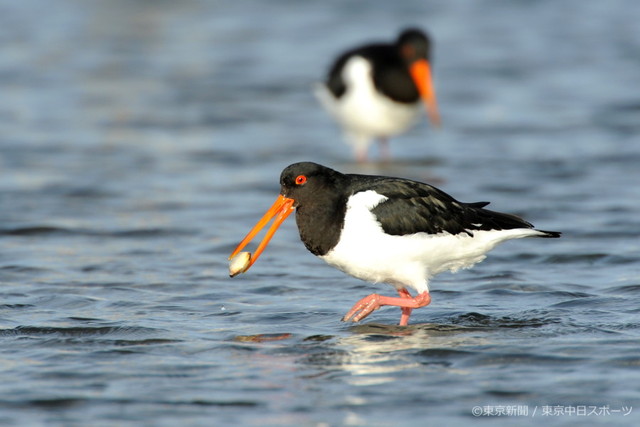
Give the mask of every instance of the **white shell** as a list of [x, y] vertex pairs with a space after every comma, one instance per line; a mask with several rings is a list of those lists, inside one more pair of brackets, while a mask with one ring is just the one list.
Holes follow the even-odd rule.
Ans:
[[251, 252], [240, 252], [229, 261], [229, 274], [231, 278], [239, 274], [244, 272], [248, 269], [251, 258]]

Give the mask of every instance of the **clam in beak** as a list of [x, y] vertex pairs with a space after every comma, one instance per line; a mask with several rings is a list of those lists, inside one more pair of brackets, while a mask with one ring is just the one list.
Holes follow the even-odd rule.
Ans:
[[293, 206], [295, 200], [279, 195], [276, 201], [250, 231], [231, 254], [229, 260], [233, 259], [260, 231], [271, 219], [275, 217], [274, 221], [258, 246], [253, 255], [243, 252], [237, 261], [232, 261], [230, 268], [230, 276], [233, 277], [248, 270], [258, 258], [263, 251], [278, 228], [282, 223], [295, 209]]
[[431, 122], [437, 127], [439, 127], [441, 122], [437, 106], [436, 96], [431, 73], [431, 69], [428, 61], [423, 58], [412, 63], [410, 67], [410, 73], [418, 89], [420, 95], [422, 99]]
[[251, 252], [240, 252], [229, 260], [229, 276], [234, 277], [239, 274], [244, 272], [248, 269], [251, 259]]

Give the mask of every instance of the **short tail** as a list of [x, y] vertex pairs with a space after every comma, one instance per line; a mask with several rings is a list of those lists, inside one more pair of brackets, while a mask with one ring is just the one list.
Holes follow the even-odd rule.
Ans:
[[535, 230], [542, 234], [540, 234], [536, 237], [549, 238], [557, 238], [561, 237], [561, 232], [552, 231], [538, 230], [537, 229]]

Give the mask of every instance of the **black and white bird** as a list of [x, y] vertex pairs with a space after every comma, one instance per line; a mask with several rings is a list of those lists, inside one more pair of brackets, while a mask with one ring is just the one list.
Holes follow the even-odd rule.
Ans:
[[374, 283], [385, 282], [396, 288], [399, 297], [382, 296], [374, 293], [358, 301], [342, 320], [360, 321], [382, 305], [401, 307], [400, 325], [406, 325], [412, 310], [430, 304], [429, 279], [442, 272], [468, 268], [483, 260], [488, 252], [498, 244], [507, 240], [526, 237], [560, 237], [560, 232], [537, 230], [529, 223], [517, 216], [484, 209], [488, 202], [462, 203], [431, 185], [407, 179], [354, 174], [344, 174], [315, 163], [304, 162], [293, 164], [284, 169], [280, 177], [281, 191], [275, 203], [232, 253], [230, 259], [243, 249], [271, 219], [275, 220], [243, 271], [249, 268], [258, 258], [281, 223], [295, 210], [300, 238], [308, 250], [331, 265], [357, 278]]
[[432, 123], [439, 126], [440, 120], [432, 78], [430, 61], [431, 53], [431, 43], [429, 37], [421, 30], [412, 28], [402, 31], [394, 43], [377, 43], [364, 45], [347, 51], [338, 57], [331, 67], [325, 82], [316, 85], [315, 94], [321, 103], [343, 128], [347, 142], [352, 144], [357, 161], [365, 161], [371, 141], [378, 138], [383, 157], [389, 157], [388, 146], [388, 138], [403, 133], [417, 120], [422, 99]]

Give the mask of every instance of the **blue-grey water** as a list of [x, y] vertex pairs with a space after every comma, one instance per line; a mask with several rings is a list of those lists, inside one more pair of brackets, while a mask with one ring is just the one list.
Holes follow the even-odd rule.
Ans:
[[[294, 426], [515, 425], [639, 425], [640, 419], [640, 2], [634, 1], [352, 1], [132, 1], [27, 0], [2, 2], [0, 9], [0, 425], [31, 426]], [[390, 286], [366, 284], [330, 268], [303, 249], [292, 217], [283, 225], [264, 254], [247, 274], [229, 279], [226, 256], [277, 197], [279, 172], [289, 163], [309, 159], [341, 170], [399, 176], [429, 181], [463, 201], [491, 201], [493, 209], [519, 214], [543, 229], [563, 231], [562, 239], [528, 239], [505, 243], [473, 269], [434, 278], [431, 306], [414, 311], [409, 328], [397, 328], [398, 308], [382, 308], [358, 325], [339, 322], [354, 302], [372, 292], [394, 295]], [[392, 38], [407, 24], [429, 29], [435, 41], [435, 74], [443, 125], [438, 131], [424, 123], [391, 142], [392, 163], [357, 166], [335, 125], [314, 99], [310, 89], [340, 50], [363, 41]]]

